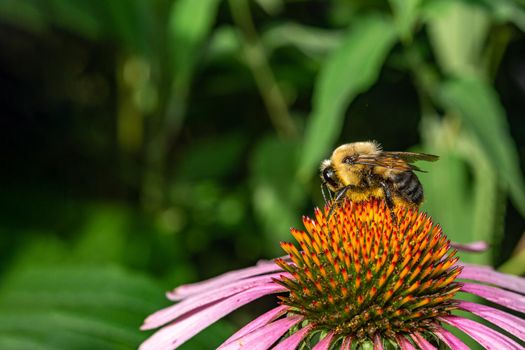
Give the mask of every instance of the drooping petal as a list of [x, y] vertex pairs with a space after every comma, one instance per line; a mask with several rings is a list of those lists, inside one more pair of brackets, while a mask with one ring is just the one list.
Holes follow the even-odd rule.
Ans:
[[268, 324], [261, 328], [255, 330], [227, 344], [221, 346], [216, 350], [235, 350], [243, 348], [249, 350], [264, 350], [268, 349], [285, 333], [296, 324], [302, 320], [302, 316], [288, 316]]
[[308, 333], [311, 329], [311, 325], [309, 325], [305, 327], [294, 333], [282, 341], [274, 347], [273, 346], [272, 350], [287, 350], [296, 349], [299, 344]]
[[207, 291], [203, 293], [185, 299], [176, 304], [160, 310], [149, 316], [144, 322], [141, 328], [143, 330], [156, 328], [180, 317], [189, 312], [215, 302], [219, 300], [224, 299], [241, 292], [259, 286], [267, 284], [274, 284], [272, 278], [281, 276], [283, 273], [273, 274], [253, 277], [240, 281], [231, 282], [229, 285]]
[[460, 251], [471, 252], [482, 252], [488, 249], [489, 245], [484, 241], [475, 241], [477, 242], [473, 242], [465, 244], [459, 243], [451, 242], [450, 246]]
[[374, 339], [374, 350], [383, 350], [382, 341], [381, 339], [377, 334]]
[[504, 290], [495, 287], [484, 285], [479, 285], [471, 283], [463, 283], [463, 286], [461, 287], [461, 291], [477, 295], [485, 299], [506, 307], [516, 311], [525, 312], [525, 297], [519, 294]]
[[525, 320], [500, 310], [488, 306], [466, 301], [459, 301], [458, 306], [462, 309], [470, 312], [479, 316], [505, 330], [521, 339], [525, 339]]
[[282, 271], [283, 270], [272, 261], [263, 260], [258, 262], [256, 266], [228, 272], [204, 281], [183, 285], [176, 288], [171, 292], [167, 292], [167, 298], [173, 301], [178, 301], [192, 295], [202, 293], [222, 286], [233, 281], [236, 281], [255, 276], [278, 271]]
[[329, 332], [325, 337], [312, 348], [312, 350], [328, 350], [330, 346], [334, 334], [333, 332]]
[[413, 333], [415, 334], [411, 334], [411, 337], [416, 344], [423, 350], [434, 350], [437, 348], [429, 342], [419, 333]]
[[478, 281], [484, 283], [495, 285], [507, 289], [520, 293], [525, 293], [525, 278], [506, 274], [497, 271], [487, 266], [483, 266], [470, 264], [463, 264], [463, 269], [458, 277], [458, 278]]
[[282, 292], [286, 290], [282, 286], [275, 284], [269, 284], [256, 287], [246, 291], [237, 294], [227, 299], [221, 300], [206, 308], [192, 314], [185, 318], [183, 322], [178, 322], [166, 326], [155, 333], [140, 346], [140, 350], [175, 349], [190, 338], [219, 319], [240, 307], [248, 303], [265, 295]]
[[486, 326], [466, 318], [455, 316], [448, 316], [440, 318], [445, 322], [461, 330], [487, 349], [491, 349], [498, 350], [502, 349], [511, 350], [524, 350], [521, 346], [513, 340], [498, 332], [493, 330]]
[[340, 349], [341, 350], [350, 350], [351, 348], [352, 342], [352, 338], [349, 336], [348, 336], [344, 338], [342, 345]]
[[400, 346], [402, 350], [416, 350], [412, 343], [403, 336], [398, 336], [397, 339], [398, 343]]
[[278, 318], [287, 312], [289, 308], [287, 305], [282, 305], [277, 307], [270, 310], [249, 323], [238, 331], [225, 341], [221, 346], [223, 346], [257, 329], [262, 327]]
[[470, 348], [454, 335], [448, 331], [443, 328], [439, 328], [434, 331], [434, 332], [444, 343], [448, 345], [450, 349], [457, 350], [470, 350]]

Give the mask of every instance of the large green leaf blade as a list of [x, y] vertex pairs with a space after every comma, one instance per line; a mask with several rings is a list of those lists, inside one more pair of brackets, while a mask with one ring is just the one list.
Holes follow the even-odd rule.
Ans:
[[154, 283], [145, 277], [125, 271], [120, 268], [103, 265], [98, 266], [45, 264], [40, 266], [32, 264], [22, 264], [9, 272], [0, 290], [0, 343], [18, 348], [35, 343], [42, 349], [120, 349], [135, 348], [147, 335], [141, 333], [138, 329], [144, 317], [164, 305], [162, 290]]
[[306, 131], [304, 147], [299, 166], [298, 175], [303, 180], [307, 180], [317, 166], [319, 161], [327, 152], [337, 137], [343, 123], [345, 110], [354, 98], [373, 84], [377, 78], [385, 58], [395, 41], [396, 35], [396, 29], [391, 20], [383, 17], [369, 16], [361, 20], [353, 26], [347, 37], [343, 39], [342, 45], [330, 56], [320, 72], [315, 88], [313, 100], [313, 110]]
[[[451, 240], [458, 243], [468, 243], [481, 240], [493, 245], [498, 244], [500, 239], [497, 222], [499, 213], [497, 209], [497, 190], [498, 177], [477, 139], [458, 127], [459, 123], [456, 118], [446, 117], [442, 119], [428, 116], [424, 118], [422, 128], [425, 148], [421, 151], [440, 155], [439, 162], [428, 168], [429, 172], [417, 174], [424, 187], [425, 197], [423, 207], [443, 229]], [[492, 264], [491, 252], [475, 253], [460, 252], [461, 259], [468, 262], [482, 264]]]
[[508, 129], [505, 112], [499, 101], [497, 94], [490, 85], [477, 78], [469, 78], [452, 80], [444, 84], [441, 90], [442, 103], [451, 110], [459, 112], [466, 125], [476, 134], [484, 151], [488, 156], [492, 165], [498, 172], [499, 176], [508, 187], [509, 194], [521, 214], [525, 216], [525, 186], [520, 168], [517, 151]]
[[451, 75], [460, 75], [466, 72], [472, 73], [478, 71], [481, 62], [482, 52], [490, 25], [490, 17], [484, 7], [473, 2], [469, 3], [460, 1], [439, 1], [437, 2], [426, 2], [426, 6], [423, 10], [428, 23], [428, 28], [429, 38], [434, 50], [437, 61], [443, 71]]

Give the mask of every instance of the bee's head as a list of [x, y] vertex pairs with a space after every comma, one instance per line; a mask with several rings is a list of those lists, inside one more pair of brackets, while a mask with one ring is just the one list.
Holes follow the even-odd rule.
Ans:
[[357, 160], [358, 160], [359, 156], [359, 154], [355, 153], [351, 155], [348, 155], [342, 158], [342, 163], [349, 165], [354, 165]]
[[340, 187], [340, 183], [337, 177], [337, 175], [329, 159], [327, 159], [322, 162], [320, 169], [320, 175], [322, 183], [327, 185], [328, 186], [330, 190], [334, 191]]

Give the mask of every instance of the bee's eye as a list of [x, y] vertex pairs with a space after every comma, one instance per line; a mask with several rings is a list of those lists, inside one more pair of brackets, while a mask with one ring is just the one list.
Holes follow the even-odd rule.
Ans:
[[337, 182], [336, 175], [334, 171], [331, 167], [328, 167], [324, 169], [322, 173], [323, 179], [328, 183], [333, 186], [337, 186]]
[[357, 155], [354, 155], [346, 157], [343, 159], [343, 163], [348, 164], [354, 164], [358, 157]]

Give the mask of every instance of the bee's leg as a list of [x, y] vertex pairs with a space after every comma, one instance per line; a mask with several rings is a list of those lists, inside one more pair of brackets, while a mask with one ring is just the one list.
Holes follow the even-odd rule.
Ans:
[[346, 194], [346, 193], [352, 186], [349, 185], [344, 187], [338, 191], [337, 190], [336, 195], [334, 199], [334, 202], [338, 203], [339, 202], [343, 199]]
[[328, 188], [326, 184], [325, 185], [325, 186], [328, 192], [328, 196], [330, 201], [333, 201], [334, 197], [333, 199], [333, 192], [329, 189]]
[[381, 180], [380, 184], [384, 192], [385, 197], [385, 201], [390, 211], [391, 218], [393, 223], [396, 224], [397, 220], [394, 213], [394, 204], [392, 196], [390, 189], [386, 183], [382, 181]]
[[324, 182], [323, 184], [322, 182], [321, 187], [321, 191], [325, 204], [328, 204], [331, 199], [331, 193], [328, 189], [329, 195], [327, 196], [325, 192], [327, 189], [327, 188]]
[[[331, 192], [327, 187], [325, 183], [322, 183], [321, 186], [321, 192], [325, 203], [325, 207], [332, 204], [331, 199], [332, 201], [332, 196]], [[326, 195], [325, 191], [328, 191], [328, 196]], [[324, 208], [323, 210], [325, 210]]]
[[346, 186], [344, 187], [335, 193], [335, 197], [332, 201], [332, 205], [331, 207], [328, 215], [327, 218], [329, 220], [335, 208], [344, 197], [346, 194], [346, 192], [353, 186]]

